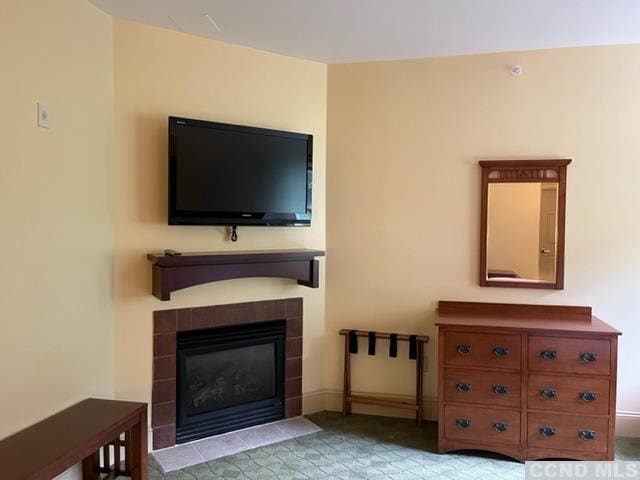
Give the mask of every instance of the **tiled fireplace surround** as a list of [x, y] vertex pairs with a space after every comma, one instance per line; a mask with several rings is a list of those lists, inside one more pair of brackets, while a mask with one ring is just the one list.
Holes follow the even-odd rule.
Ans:
[[285, 383], [285, 418], [302, 415], [302, 337], [303, 333], [302, 310], [302, 297], [281, 300], [263, 301], [155, 311], [153, 321], [153, 363], [152, 414], [153, 448], [157, 450], [175, 445], [176, 427], [176, 346], [177, 332], [253, 323], [276, 320], [286, 320]]

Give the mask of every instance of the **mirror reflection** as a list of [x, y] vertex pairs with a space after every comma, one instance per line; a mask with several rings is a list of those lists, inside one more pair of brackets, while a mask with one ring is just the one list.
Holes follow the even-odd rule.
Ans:
[[558, 184], [549, 182], [522, 182], [520, 183], [489, 183], [488, 188], [487, 236], [487, 278], [493, 281], [556, 282], [556, 268]]

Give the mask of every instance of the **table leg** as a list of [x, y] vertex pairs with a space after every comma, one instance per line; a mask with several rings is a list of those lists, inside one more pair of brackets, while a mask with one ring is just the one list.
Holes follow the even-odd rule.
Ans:
[[114, 474], [117, 476], [122, 474], [121, 467], [121, 446], [120, 435], [118, 435], [114, 441]]
[[131, 480], [148, 480], [148, 462], [147, 439], [147, 414], [145, 410], [144, 412], [140, 414], [139, 422], [131, 428], [131, 446], [130, 450], [132, 454], [131, 465]]
[[130, 476], [132, 455], [131, 448], [131, 432], [132, 431], [128, 430], [124, 432], [124, 448], [125, 446], [124, 453], [125, 462], [124, 473], [125, 475]]
[[82, 480], [100, 480], [100, 456], [99, 450], [82, 460]]

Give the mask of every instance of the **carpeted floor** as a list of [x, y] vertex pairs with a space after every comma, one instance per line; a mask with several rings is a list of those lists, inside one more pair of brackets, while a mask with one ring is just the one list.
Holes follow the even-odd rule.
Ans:
[[[410, 420], [358, 415], [343, 417], [338, 413], [324, 412], [307, 417], [321, 427], [323, 431], [164, 474], [151, 455], [149, 480], [289, 480], [324, 479], [331, 480], [364, 479], [371, 480], [458, 479], [507, 480], [524, 479], [524, 465], [497, 455], [478, 452], [440, 455], [436, 453], [436, 423], [427, 423], [421, 430]], [[640, 460], [640, 439], [629, 439], [619, 438], [616, 443], [617, 451], [616, 458], [623, 460]]]

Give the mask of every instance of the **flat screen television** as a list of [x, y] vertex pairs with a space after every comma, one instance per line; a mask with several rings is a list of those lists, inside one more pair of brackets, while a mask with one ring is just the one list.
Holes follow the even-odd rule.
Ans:
[[313, 135], [175, 117], [169, 117], [169, 156], [168, 221], [170, 225], [251, 225], [306, 226], [311, 224], [312, 202], [312, 161]]

